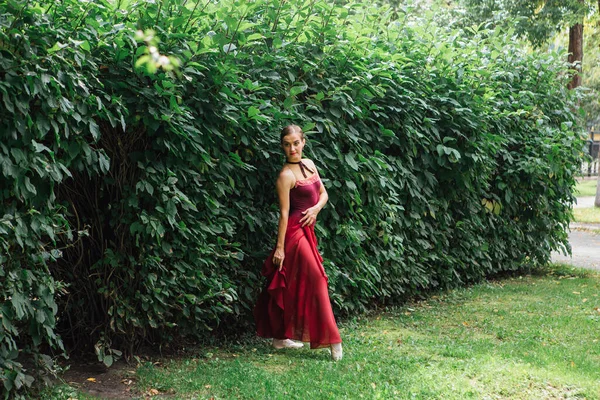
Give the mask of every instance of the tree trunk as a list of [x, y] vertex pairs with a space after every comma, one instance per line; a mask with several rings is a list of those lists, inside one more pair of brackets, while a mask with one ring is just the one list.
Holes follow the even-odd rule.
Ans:
[[582, 80], [581, 73], [581, 65], [583, 54], [583, 23], [579, 23], [570, 27], [569, 32], [569, 54], [568, 59], [569, 63], [576, 64], [572, 67], [576, 72], [568, 86], [569, 89], [573, 89], [581, 85]]

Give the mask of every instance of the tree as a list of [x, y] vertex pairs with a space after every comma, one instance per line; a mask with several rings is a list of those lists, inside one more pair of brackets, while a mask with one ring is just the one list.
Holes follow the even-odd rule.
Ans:
[[[582, 78], [581, 73], [582, 71], [581, 66], [583, 58], [583, 15], [576, 23], [570, 26], [569, 31], [569, 46], [568, 53], [569, 51], [568, 60], [569, 62], [577, 72], [574, 75], [568, 86], [571, 89], [581, 86]], [[584, 0], [578, 0], [578, 3], [584, 4]]]
[[551, 37], [565, 28], [569, 26], [569, 62], [577, 72], [568, 86], [571, 90], [581, 85], [581, 65], [583, 57], [583, 37], [584, 19], [595, 8], [595, 4], [600, 6], [600, 1], [594, 2], [590, 0], [473, 0], [460, 0], [459, 2], [468, 12], [465, 22], [472, 23], [481, 23], [489, 20], [498, 25], [509, 23], [514, 24], [517, 35], [528, 39], [535, 48], [539, 48], [548, 42]]
[[[600, 8], [600, 0], [534, 0], [462, 0], [462, 5], [469, 11], [466, 21], [473, 22], [491, 21], [501, 24], [508, 20], [516, 20], [515, 26], [516, 32], [519, 36], [527, 38], [535, 48], [539, 48], [549, 40], [551, 36], [559, 32], [566, 27], [569, 27], [568, 61], [576, 72], [568, 85], [569, 90], [583, 85], [583, 71], [582, 67], [584, 50], [584, 22], [587, 17], [594, 14], [596, 21], [593, 28], [597, 30], [600, 26], [600, 19], [598, 15]], [[592, 101], [583, 106], [586, 111], [588, 125], [597, 120], [600, 113], [600, 105], [598, 101]], [[591, 88], [596, 98], [600, 84], [594, 79], [587, 79], [585, 85]], [[599, 173], [595, 202], [595, 207], [600, 207], [600, 175]], [[588, 46], [588, 49], [595, 48], [597, 46]]]

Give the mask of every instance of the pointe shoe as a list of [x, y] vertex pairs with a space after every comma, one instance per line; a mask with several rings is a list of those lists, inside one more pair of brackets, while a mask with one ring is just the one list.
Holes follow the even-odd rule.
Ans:
[[295, 342], [289, 339], [273, 339], [272, 346], [276, 349], [290, 348], [294, 349], [298, 349], [304, 347], [303, 343]]
[[333, 361], [339, 361], [343, 358], [343, 354], [342, 345], [341, 343], [331, 344], [331, 356]]

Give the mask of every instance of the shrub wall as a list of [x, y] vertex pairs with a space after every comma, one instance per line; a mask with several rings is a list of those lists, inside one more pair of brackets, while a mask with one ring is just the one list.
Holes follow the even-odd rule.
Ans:
[[567, 91], [563, 55], [529, 54], [501, 31], [456, 31], [365, 4], [333, 5], [325, 1], [159, 1], [155, 3], [10, 1], [0, 4], [0, 302], [0, 374], [6, 393], [26, 388], [32, 383], [30, 359], [50, 370], [64, 343], [77, 352], [93, 349], [108, 366], [124, 351], [131, 356], [142, 343], [167, 343], [175, 338], [204, 336], [226, 319], [234, 329], [248, 324], [251, 307], [263, 283], [258, 271], [275, 240], [278, 211], [273, 186], [283, 160], [278, 144], [278, 131], [290, 122], [303, 126], [308, 138], [307, 156], [316, 161], [330, 196], [317, 228], [336, 312], [359, 313], [374, 303], [389, 304], [431, 288], [456, 286], [497, 272], [548, 263], [551, 250], [567, 246], [566, 229], [573, 197], [571, 193], [582, 147], [574, 117], [574, 94]]

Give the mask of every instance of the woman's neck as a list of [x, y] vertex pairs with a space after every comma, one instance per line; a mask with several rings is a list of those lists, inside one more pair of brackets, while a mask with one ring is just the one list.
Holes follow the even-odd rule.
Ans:
[[298, 164], [300, 167], [301, 172], [304, 178], [307, 178], [306, 170], [310, 172], [312, 174], [314, 174], [314, 171], [304, 164], [305, 163], [301, 161], [303, 160], [297, 161], [298, 162], [286, 160], [286, 163], [291, 164]]

